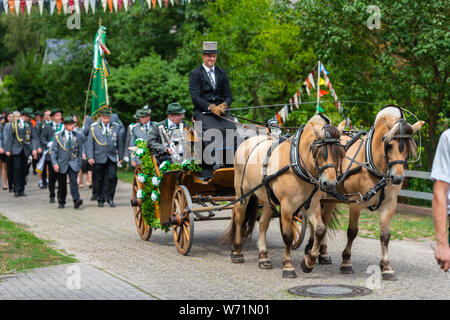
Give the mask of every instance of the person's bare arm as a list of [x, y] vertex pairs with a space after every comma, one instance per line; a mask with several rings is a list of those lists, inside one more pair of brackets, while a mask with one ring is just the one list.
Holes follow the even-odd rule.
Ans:
[[448, 183], [442, 181], [436, 180], [434, 184], [432, 207], [434, 223], [435, 223], [436, 238], [436, 242], [435, 257], [442, 269], [446, 271], [450, 270], [450, 249], [446, 232], [447, 228], [447, 201]]

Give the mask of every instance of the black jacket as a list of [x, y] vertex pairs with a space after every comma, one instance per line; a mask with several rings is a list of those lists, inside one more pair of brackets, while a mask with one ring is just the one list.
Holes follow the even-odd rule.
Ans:
[[220, 104], [224, 102], [230, 107], [233, 100], [228, 78], [226, 72], [215, 65], [214, 70], [216, 86], [214, 90], [206, 71], [202, 64], [201, 66], [191, 71], [189, 77], [189, 88], [194, 107], [194, 119], [198, 118], [197, 116], [199, 113], [209, 111], [208, 108], [210, 104]]

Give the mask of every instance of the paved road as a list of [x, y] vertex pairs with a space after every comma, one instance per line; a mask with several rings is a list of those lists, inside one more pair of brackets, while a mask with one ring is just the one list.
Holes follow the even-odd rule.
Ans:
[[[53, 204], [49, 204], [47, 190], [38, 190], [35, 176], [31, 176], [26, 192], [28, 197], [14, 198], [11, 193], [0, 191], [0, 212], [13, 221], [25, 224], [39, 237], [55, 241], [55, 246], [75, 255], [80, 261], [104, 270], [125, 280], [153, 297], [164, 299], [301, 299], [301, 297], [291, 295], [286, 291], [293, 286], [316, 284], [339, 284], [367, 286], [369, 275], [366, 271], [369, 266], [380, 264], [380, 245], [378, 240], [358, 238], [354, 242], [352, 259], [355, 275], [341, 275], [338, 271], [340, 255], [345, 243], [345, 233], [338, 231], [329, 242], [329, 251], [333, 258], [333, 265], [318, 266], [311, 274], [303, 274], [299, 267], [304, 245], [293, 254], [298, 279], [281, 279], [283, 246], [278, 221], [273, 221], [268, 232], [268, 250], [274, 266], [273, 270], [258, 270], [257, 265], [257, 228], [245, 252], [245, 264], [231, 264], [229, 254], [230, 248], [217, 244], [229, 222], [225, 221], [195, 222], [195, 240], [189, 256], [182, 256], [176, 252], [171, 234], [156, 230], [149, 241], [142, 241], [137, 234], [129, 201], [131, 190], [130, 184], [120, 183], [117, 188], [116, 208], [98, 208], [95, 202], [89, 201], [89, 190], [85, 188], [80, 191], [85, 202], [81, 210], [74, 210], [69, 199], [67, 208], [60, 210]], [[382, 282], [381, 287], [362, 299], [450, 299], [450, 275], [440, 271], [435, 261], [431, 247], [432, 242], [418, 243], [403, 241], [391, 241], [390, 248], [391, 265], [397, 273], [398, 282]]]
[[82, 263], [76, 263], [72, 264], [58, 265], [42, 268], [33, 269], [8, 276], [0, 282], [0, 300], [131, 300], [154, 300], [155, 298], [123, 280], [108, 273], [86, 264]]

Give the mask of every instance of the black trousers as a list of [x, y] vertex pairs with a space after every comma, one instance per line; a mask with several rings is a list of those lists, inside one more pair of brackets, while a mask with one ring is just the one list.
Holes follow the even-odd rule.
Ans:
[[65, 174], [60, 173], [56, 173], [58, 182], [58, 191], [57, 195], [59, 204], [66, 204], [67, 188], [67, 176], [69, 176], [70, 188], [72, 198], [74, 203], [80, 199], [80, 197], [77, 180], [78, 172], [73, 171], [70, 166]]
[[105, 164], [94, 163], [92, 172], [93, 178], [93, 196], [96, 197], [98, 202], [102, 202], [109, 201], [114, 199], [116, 179], [117, 179], [117, 163], [112, 162], [109, 158]]
[[46, 161], [45, 161], [43, 170], [42, 171], [41, 178], [42, 176], [42, 182], [45, 187], [47, 186], [47, 166], [48, 162]]
[[[58, 177], [53, 168], [51, 161], [47, 161], [46, 159], [45, 164], [45, 166], [48, 166], [48, 181], [49, 197], [51, 198], [55, 198], [55, 188], [56, 182], [58, 179]], [[58, 186], [61, 187], [60, 183], [58, 183]]]
[[25, 154], [23, 149], [19, 155], [14, 155], [12, 156], [13, 168], [14, 193], [23, 193], [25, 189], [26, 179], [25, 181], [26, 175], [26, 170], [28, 169], [27, 162], [28, 158]]
[[10, 191], [13, 190], [14, 183], [13, 164], [12, 156], [8, 157], [6, 157], [7, 172], [8, 186], [8, 187]]
[[[211, 113], [203, 114], [197, 111], [193, 113], [195, 121], [202, 121], [203, 138], [202, 139], [202, 161], [201, 168], [212, 168], [216, 165], [233, 166], [235, 152], [237, 148], [236, 125], [232, 122], [218, 117]], [[218, 137], [214, 136], [209, 139], [205, 134], [206, 131], [211, 129], [219, 130], [222, 136]], [[219, 144], [221, 147], [206, 149], [211, 143]], [[233, 120], [233, 116], [226, 114], [222, 117]], [[215, 138], [220, 138], [223, 140], [218, 143]], [[229, 134], [234, 131], [234, 136]]]

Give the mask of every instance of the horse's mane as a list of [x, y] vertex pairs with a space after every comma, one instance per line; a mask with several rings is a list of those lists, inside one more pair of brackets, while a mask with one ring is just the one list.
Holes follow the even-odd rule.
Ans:
[[[400, 107], [393, 105], [387, 105], [379, 111], [376, 117], [375, 122], [375, 126], [377, 126], [379, 121], [381, 121], [384, 116], [389, 116], [394, 118], [398, 120], [400, 119], [404, 119], [403, 113]], [[393, 140], [394, 136], [400, 134], [402, 125], [400, 121], [396, 121], [392, 127], [383, 137], [384, 141], [389, 142]], [[417, 145], [414, 139], [406, 139], [407, 152], [415, 156], [417, 151]], [[404, 134], [408, 135], [412, 135], [414, 131], [411, 125], [404, 121]]]
[[401, 111], [400, 107], [393, 105], [388, 105], [384, 107], [378, 112], [378, 113], [375, 120], [375, 126], [377, 125], [379, 120], [383, 118], [385, 116], [389, 116], [393, 117], [397, 119], [404, 118], [402, 110]]
[[[308, 122], [317, 121], [322, 123], [324, 127], [326, 126], [330, 138], [335, 138], [340, 139], [341, 134], [339, 130], [335, 127], [331, 125], [330, 119], [324, 115], [319, 113], [311, 118]], [[343, 148], [335, 144], [330, 144], [331, 150], [331, 159], [336, 163], [339, 168], [343, 159], [345, 154]], [[313, 158], [317, 158], [318, 154], [322, 148], [320, 147], [318, 148], [314, 148], [313, 153]]]

